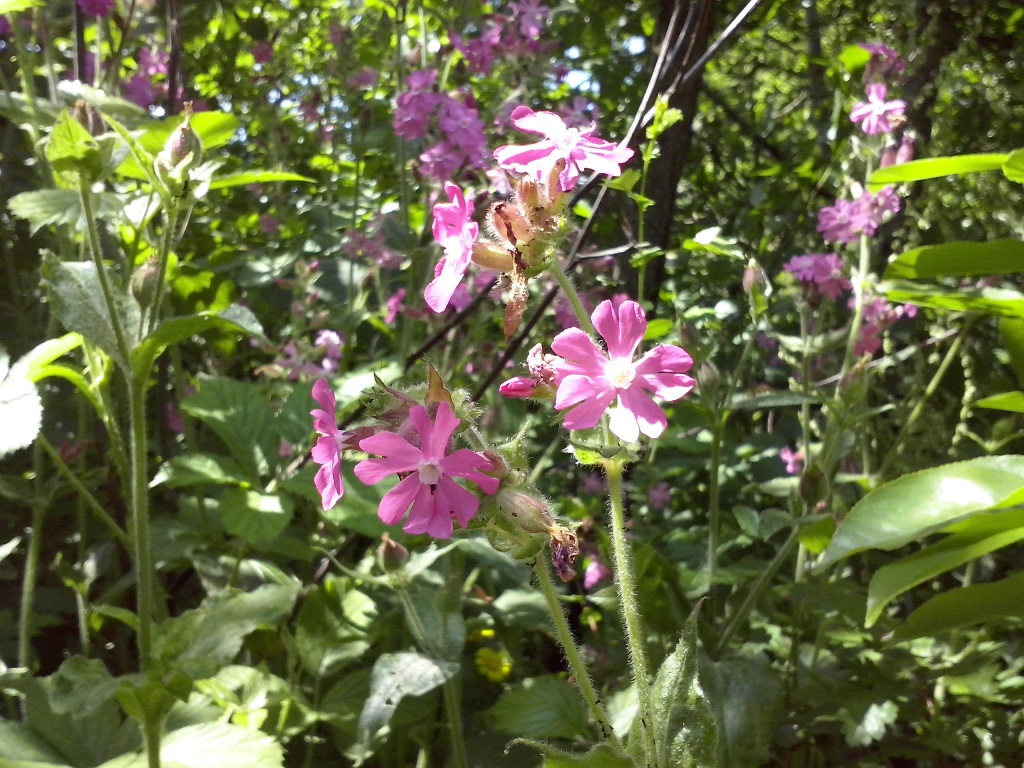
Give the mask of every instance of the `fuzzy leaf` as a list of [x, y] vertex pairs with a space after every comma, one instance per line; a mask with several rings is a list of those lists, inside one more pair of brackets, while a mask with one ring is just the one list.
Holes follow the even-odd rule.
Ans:
[[388, 724], [402, 699], [408, 696], [417, 696], [425, 694], [444, 684], [458, 673], [459, 665], [455, 663], [440, 661], [416, 652], [384, 653], [375, 662], [370, 683], [370, 692], [359, 718], [360, 741], [367, 745], [379, 730]]
[[587, 716], [585, 705], [578, 691], [564, 680], [553, 675], [544, 675], [525, 679], [522, 684], [507, 690], [489, 712], [489, 718], [495, 727], [507, 733], [521, 735], [530, 738], [555, 738], [574, 739], [586, 730]]
[[239, 489], [229, 489], [223, 494], [220, 504], [220, 511], [225, 528], [228, 533], [254, 544], [266, 544], [271, 542], [283, 533], [292, 519], [294, 508], [291, 498], [285, 495], [260, 493], [255, 491]]

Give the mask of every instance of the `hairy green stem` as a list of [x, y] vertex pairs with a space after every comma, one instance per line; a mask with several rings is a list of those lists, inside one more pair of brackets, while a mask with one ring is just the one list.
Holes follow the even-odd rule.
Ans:
[[958, 354], [963, 342], [976, 320], [976, 317], [969, 317], [961, 330], [955, 338], [922, 395], [907, 418], [890, 447], [877, 473], [878, 479], [883, 480], [892, 463], [895, 459], [902, 444], [910, 430], [924, 412], [925, 405], [938, 388], [953, 360]]
[[156, 290], [152, 305], [149, 310], [147, 333], [152, 333], [157, 327], [160, 317], [160, 311], [166, 288], [166, 275], [170, 254], [173, 248], [175, 233], [179, 211], [177, 203], [165, 210], [165, 228], [160, 244], [159, 258], [156, 277]]
[[35, 591], [42, 548], [43, 528], [48, 504], [42, 498], [36, 498], [33, 502], [28, 545], [22, 578], [22, 587], [18, 626], [18, 666], [29, 670], [32, 665], [32, 650], [31, 646]]
[[549, 567], [545, 558], [538, 556], [534, 564], [534, 571], [548, 606], [556, 636], [583, 697], [592, 715], [599, 726], [604, 738], [615, 746], [622, 747], [600, 702], [570, 629], [556, 591]]
[[621, 461], [613, 459], [603, 463], [608, 482], [610, 505], [612, 550], [615, 567], [615, 582], [618, 589], [619, 605], [625, 630], [630, 662], [638, 693], [640, 726], [640, 735], [646, 766], [653, 768], [669, 768], [669, 766], [657, 766], [657, 752], [654, 733], [655, 725], [653, 718], [652, 683], [646, 651], [646, 639], [642, 628], [631, 554], [625, 528], [622, 479], [623, 465]]
[[556, 280], [572, 306], [574, 312], [584, 331], [593, 336], [598, 335], [589, 315], [586, 311], [572, 282], [560, 264], [557, 255], [552, 254], [549, 260], [548, 271]]
[[137, 609], [139, 624], [137, 642], [141, 671], [148, 671], [151, 665], [152, 625], [154, 610], [154, 579], [149, 524], [147, 456], [147, 429], [145, 400], [146, 380], [133, 377], [130, 383], [130, 405], [129, 412], [131, 436], [131, 503], [132, 520], [130, 528], [133, 540], [134, 557], [137, 585]]
[[107, 511], [91, 492], [87, 489], [75, 473], [69, 468], [53, 445], [41, 434], [37, 438], [37, 443], [47, 454], [60, 474], [71, 486], [94, 514], [105, 524], [112, 535], [131, 553], [131, 542], [126, 532]]

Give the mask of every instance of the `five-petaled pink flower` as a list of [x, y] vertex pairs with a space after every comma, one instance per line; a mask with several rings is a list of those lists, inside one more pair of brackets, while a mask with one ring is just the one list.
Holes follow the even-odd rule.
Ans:
[[547, 181], [557, 160], [566, 160], [566, 165], [559, 175], [560, 191], [567, 192], [575, 187], [581, 170], [590, 169], [613, 177], [621, 174], [620, 164], [627, 162], [633, 155], [633, 150], [593, 137], [596, 124], [584, 129], [568, 127], [560, 117], [549, 111], [536, 112], [525, 106], [519, 106], [511, 114], [512, 121], [521, 131], [545, 135], [544, 140], [528, 145], [506, 145], [494, 150], [494, 157], [502, 168], [531, 176], [541, 181]]
[[409, 512], [408, 519], [403, 530], [411, 534], [428, 534], [439, 539], [451, 538], [454, 518], [465, 528], [479, 509], [479, 500], [475, 495], [455, 482], [454, 477], [463, 478], [475, 484], [489, 496], [498, 490], [499, 480], [480, 473], [492, 466], [488, 460], [474, 451], [464, 448], [448, 454], [452, 435], [460, 422], [447, 403], [441, 402], [433, 424], [424, 406], [413, 406], [409, 412], [409, 419], [419, 438], [419, 448], [393, 432], [380, 432], [359, 442], [360, 449], [384, 457], [364, 460], [355, 466], [354, 473], [364, 484], [373, 485], [393, 474], [405, 475], [401, 481], [382, 498], [378, 514], [384, 524], [395, 525]]
[[312, 387], [313, 398], [321, 407], [310, 412], [314, 419], [314, 429], [321, 435], [312, 449], [312, 458], [314, 462], [321, 465], [314, 478], [314, 484], [321, 497], [324, 510], [330, 510], [344, 495], [344, 487], [341, 471], [341, 449], [353, 447], [348, 444], [352, 434], [338, 429], [335, 416], [336, 406], [335, 395], [325, 379], [318, 379]]
[[636, 442], [641, 432], [651, 438], [659, 438], [668, 424], [662, 409], [651, 399], [651, 394], [667, 401], [677, 400], [692, 390], [695, 381], [684, 373], [692, 367], [692, 359], [684, 350], [673, 345], [659, 345], [636, 361], [634, 356], [647, 328], [646, 314], [638, 303], [628, 300], [615, 307], [610, 300], [602, 302], [591, 315], [594, 326], [607, 345], [606, 353], [581, 329], [571, 328], [559, 333], [552, 342], [552, 351], [562, 358], [556, 364], [557, 376], [556, 411], [570, 409], [563, 422], [567, 429], [576, 430], [593, 428], [608, 410], [610, 431], [626, 442]]
[[455, 183], [447, 182], [444, 188], [450, 199], [451, 203], [437, 203], [433, 209], [433, 234], [435, 239], [444, 249], [445, 255], [436, 266], [434, 278], [424, 291], [424, 297], [427, 304], [434, 312], [443, 312], [447, 307], [451, 298], [466, 272], [471, 261], [473, 245], [479, 233], [479, 225], [470, 220], [472, 211], [462, 191]]
[[859, 123], [863, 131], [869, 135], [876, 135], [882, 133], [888, 133], [893, 130], [895, 119], [903, 116], [906, 108], [905, 102], [901, 100], [886, 101], [887, 90], [886, 85], [879, 83], [871, 83], [865, 89], [869, 101], [856, 103], [850, 113], [851, 120], [855, 123]]

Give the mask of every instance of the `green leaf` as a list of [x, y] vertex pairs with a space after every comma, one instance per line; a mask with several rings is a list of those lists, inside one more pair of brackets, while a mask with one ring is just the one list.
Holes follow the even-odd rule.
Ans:
[[316, 180], [295, 173], [280, 171], [247, 171], [215, 177], [209, 183], [209, 190], [223, 189], [243, 185], [293, 181], [295, 182], [316, 183]]
[[610, 744], [606, 743], [599, 744], [585, 753], [570, 753], [556, 748], [549, 744], [529, 739], [513, 739], [508, 746], [523, 745], [531, 747], [541, 752], [544, 756], [543, 768], [636, 768], [636, 764], [632, 759]]
[[56, 360], [81, 346], [83, 341], [82, 335], [75, 333], [69, 333], [56, 338], [46, 340], [38, 345], [19, 360], [27, 365], [26, 374], [33, 383], [37, 383], [45, 377], [45, 371]]
[[966, 292], [960, 292], [939, 286], [932, 286], [906, 282], [887, 282], [879, 284], [878, 289], [893, 303], [908, 303], [947, 311], [968, 312], [977, 312], [1015, 318], [1024, 318], [1024, 295], [1017, 291], [1004, 289], [988, 288]]
[[821, 570], [850, 555], [870, 549], [892, 550], [947, 528], [951, 525], [972, 515], [1019, 501], [1024, 490], [1024, 456], [994, 456], [953, 463], [903, 476], [872, 491], [854, 505], [826, 549], [818, 566]]
[[1018, 573], [999, 582], [975, 585], [950, 591], [937, 595], [912, 613], [894, 632], [893, 641], [898, 642], [925, 636], [932, 636], [945, 632], [970, 626], [1013, 618], [1024, 618], [1024, 604], [1021, 600], [1021, 595], [1024, 590], [1024, 573]]
[[157, 358], [170, 345], [213, 330], [234, 333], [240, 333], [258, 337], [263, 335], [262, 329], [258, 321], [250, 310], [239, 305], [233, 305], [220, 312], [203, 312], [193, 315], [164, 319], [154, 332], [148, 335], [131, 354], [133, 370], [138, 377], [147, 376]]
[[[698, 768], [715, 765], [717, 748], [717, 728], [711, 708], [698, 679], [698, 646], [696, 633], [698, 605], [687, 620], [675, 650], [660, 666], [653, 687], [652, 711], [655, 743], [658, 754], [653, 764], [685, 768]], [[640, 720], [636, 717], [631, 728], [628, 743], [630, 753], [637, 759], [641, 754], [642, 738], [640, 734]]]
[[975, 406], [989, 409], [1020, 413], [1024, 413], [1024, 392], [1018, 391], [993, 395], [979, 400], [974, 403]]
[[[51, 225], [68, 225], [76, 232], [85, 232], [87, 223], [78, 191], [63, 189], [45, 189], [20, 193], [12, 197], [7, 204], [12, 214], [29, 222], [31, 233], [35, 233], [43, 227]], [[94, 211], [97, 218], [112, 220], [121, 218], [126, 203], [122, 196], [106, 192], [91, 194]]]
[[1003, 173], [1008, 180], [1018, 183], [1024, 183], [1024, 149], [1011, 152], [1002, 167]]
[[78, 716], [92, 713], [105, 702], [111, 699], [120, 687], [121, 683], [111, 676], [103, 662], [97, 659], [90, 659], [80, 656], [72, 656], [64, 661], [56, 672], [49, 677], [48, 697], [52, 711], [59, 715], [74, 714]]
[[965, 522], [981, 522], [985, 525], [972, 525], [934, 545], [882, 567], [874, 574], [869, 585], [865, 624], [868, 628], [875, 624], [886, 606], [901, 594], [926, 581], [997, 549], [1024, 540], [1024, 510], [1014, 509], [988, 515], [982, 515]]
[[42, 402], [35, 386], [29, 377], [30, 360], [28, 355], [22, 357], [14, 366], [10, 366], [6, 351], [0, 345], [0, 425], [0, 459], [33, 443], [41, 428], [42, 416]]
[[1001, 169], [1010, 155], [1004, 153], [992, 153], [988, 154], [972, 154], [956, 156], [928, 158], [895, 165], [875, 171], [868, 180], [869, 189], [874, 192], [887, 185], [897, 183], [910, 182], [948, 176]]
[[377, 615], [374, 601], [364, 593], [349, 586], [344, 579], [330, 577], [305, 597], [297, 617], [295, 634], [297, 651], [304, 667], [311, 675], [327, 677], [360, 657], [369, 647], [368, 633]]
[[25, 11], [38, 7], [43, 6], [43, 0], [0, 0], [0, 14], [8, 14]]
[[1024, 272], [1024, 241], [1006, 239], [988, 242], [952, 242], [939, 245], [921, 247], [904, 252], [887, 266], [883, 276], [887, 280], [944, 277], [958, 277], [1015, 274]]
[[243, 486], [249, 483], [258, 482], [258, 478], [246, 474], [245, 470], [229, 457], [204, 453], [191, 453], [171, 459], [164, 465], [151, 482], [151, 487], [162, 485], [174, 488], [206, 484], [230, 485]]
[[294, 507], [291, 497], [280, 494], [266, 494], [255, 491], [239, 489], [228, 489], [222, 496], [220, 502], [220, 512], [226, 530], [230, 534], [253, 544], [266, 544], [271, 542], [283, 533], [292, 519]]
[[[129, 362], [120, 349], [111, 316], [106, 303], [95, 264], [91, 262], [63, 262], [49, 252], [44, 257], [42, 267], [43, 282], [55, 314], [67, 330], [79, 333], [106, 353], [124, 370], [128, 370]], [[140, 322], [140, 308], [137, 301], [126, 291], [113, 271], [103, 267], [113, 295], [115, 313], [130, 351], [136, 338]]]
[[553, 674], [524, 679], [521, 685], [509, 688], [489, 711], [487, 716], [494, 727], [504, 732], [529, 738], [552, 738], [575, 739], [586, 730], [587, 718], [586, 708], [578, 690], [563, 679]]
[[718, 761], [711, 765], [730, 766], [762, 766], [768, 758], [775, 734], [783, 719], [783, 687], [777, 673], [773, 671], [762, 657], [750, 658], [739, 658], [718, 662], [701, 662], [700, 677], [714, 712], [718, 733]]
[[249, 474], [255, 477], [265, 474], [274, 462], [279, 445], [279, 439], [273, 427], [273, 413], [259, 384], [226, 378], [217, 378], [204, 376], [199, 379], [198, 391], [184, 400], [180, 406], [186, 413], [204, 422], [222, 439]]
[[[283, 764], [283, 751], [280, 743], [271, 736], [254, 729], [223, 723], [204, 723], [176, 729], [163, 736], [160, 748], [160, 762], [166, 768], [281, 768]], [[103, 764], [98, 768], [148, 768], [148, 759], [144, 753], [134, 753], [116, 758]]]
[[870, 61], [871, 57], [871, 53], [863, 47], [859, 45], [850, 45], [843, 48], [838, 57], [839, 62], [847, 72], [855, 72], [864, 68]]
[[390, 722], [399, 703], [404, 697], [423, 695], [444, 684], [459, 672], [459, 664], [437, 660], [417, 652], [385, 653], [378, 657], [374, 665], [370, 683], [370, 691], [359, 718], [360, 741], [365, 744], [371, 742], [375, 734]]
[[20, 723], [0, 718], [0, 765], [29, 765], [43, 767], [51, 764], [62, 765], [66, 762], [61, 755], [33, 730]]
[[812, 406], [821, 402], [820, 397], [793, 392], [772, 392], [750, 397], [743, 396], [736, 399], [729, 407], [735, 410], [763, 410], [797, 406], [807, 404]]
[[1024, 318], [1013, 318], [1001, 317], [999, 324], [1000, 339], [1009, 356], [1009, 363], [1017, 379], [1018, 385], [1024, 388]]
[[89, 132], [65, 109], [59, 116], [48, 138], [45, 154], [52, 168], [69, 183], [77, 184], [80, 176], [90, 182], [99, 177], [103, 166], [103, 161], [99, 145]]
[[[465, 622], [462, 616], [460, 596], [444, 589], [415, 590], [407, 607], [407, 625], [412, 633], [418, 647], [429, 653], [433, 657], [449, 661], [457, 661], [465, 646], [466, 634]], [[409, 608], [415, 615], [408, 615]]]

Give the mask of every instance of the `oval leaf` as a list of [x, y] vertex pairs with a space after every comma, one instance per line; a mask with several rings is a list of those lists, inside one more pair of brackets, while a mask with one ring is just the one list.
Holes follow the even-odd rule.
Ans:
[[924, 636], [928, 636], [973, 625], [1010, 618], [1024, 618], [1024, 604], [1020, 597], [1024, 588], [1024, 573], [1019, 573], [999, 582], [976, 585], [943, 593], [928, 601], [908, 617], [907, 621], [894, 632], [893, 640], [898, 642]]
[[883, 276], [885, 280], [945, 277], [981, 276], [1024, 273], [1024, 241], [1007, 239], [989, 242], [954, 242], [913, 249], [902, 254], [889, 264]]
[[875, 191], [889, 184], [918, 181], [940, 177], [1001, 169], [1009, 157], [1007, 153], [987, 153], [922, 159], [888, 167], [874, 172], [869, 179], [869, 189]]
[[903, 476], [870, 492], [853, 507], [822, 556], [819, 570], [855, 553], [871, 549], [891, 550], [941, 530], [971, 515], [998, 507], [1018, 496], [1024, 487], [1024, 456], [995, 456], [954, 463]]

